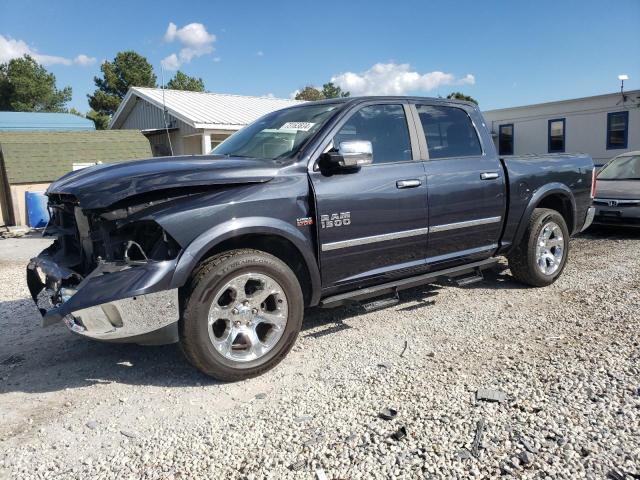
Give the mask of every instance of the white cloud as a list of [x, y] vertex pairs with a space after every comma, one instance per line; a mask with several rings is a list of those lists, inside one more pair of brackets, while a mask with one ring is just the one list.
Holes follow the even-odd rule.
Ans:
[[162, 67], [166, 70], [178, 70], [181, 64], [176, 54], [174, 53], [164, 58], [161, 62]]
[[59, 56], [47, 55], [38, 53], [35, 49], [31, 48], [27, 43], [22, 40], [18, 40], [7, 37], [0, 34], [0, 63], [5, 63], [12, 59], [21, 57], [26, 54], [34, 58], [37, 62], [47, 66], [52, 65], [70, 65], [73, 63], [71, 59]]
[[289, 98], [291, 99], [295, 99], [295, 97], [301, 92], [299, 91], [301, 90], [297, 89], [295, 90], [289, 94]]
[[190, 62], [193, 58], [212, 53], [215, 50], [213, 44], [216, 40], [216, 36], [212, 34], [208, 33], [204, 25], [200, 23], [191, 23], [179, 28], [172, 22], [170, 22], [164, 36], [164, 40], [169, 43], [176, 41], [180, 43], [182, 47], [178, 54], [173, 53], [162, 60], [163, 67], [169, 70], [176, 70], [184, 63]]
[[261, 50], [260, 50], [256, 52], [256, 55], [259, 56], [264, 56], [264, 52]]
[[74, 59], [74, 63], [83, 66], [90, 66], [96, 63], [96, 59], [95, 57], [91, 57], [84, 54], [78, 54]]
[[221, 62], [222, 58], [221, 60], [221, 57], [217, 56], [218, 57], [215, 57], [211, 60], [214, 60], [212, 61], [216, 63]]
[[262, 96], [269, 98], [275, 98], [275, 95], [273, 93], [269, 92]]
[[353, 95], [403, 95], [409, 92], [429, 91], [444, 85], [475, 85], [475, 79], [473, 75], [469, 74], [461, 78], [456, 78], [453, 74], [436, 71], [421, 74], [411, 69], [410, 64], [378, 63], [361, 73], [345, 72], [332, 77], [331, 81]]

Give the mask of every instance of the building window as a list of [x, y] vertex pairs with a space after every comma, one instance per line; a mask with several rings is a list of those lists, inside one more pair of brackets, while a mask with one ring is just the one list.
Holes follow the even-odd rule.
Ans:
[[548, 152], [551, 153], [565, 152], [565, 118], [561, 119], [553, 119], [548, 121]]
[[499, 147], [499, 155], [514, 155], [514, 128], [513, 124], [499, 125], [498, 145]]
[[607, 149], [626, 149], [628, 144], [628, 111], [616, 112], [608, 113], [607, 118]]

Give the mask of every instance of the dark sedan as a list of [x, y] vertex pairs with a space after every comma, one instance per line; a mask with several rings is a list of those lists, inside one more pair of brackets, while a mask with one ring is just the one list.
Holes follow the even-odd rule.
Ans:
[[612, 159], [600, 172], [597, 177], [596, 196], [593, 201], [596, 209], [594, 224], [640, 227], [640, 151], [635, 151], [622, 154]]

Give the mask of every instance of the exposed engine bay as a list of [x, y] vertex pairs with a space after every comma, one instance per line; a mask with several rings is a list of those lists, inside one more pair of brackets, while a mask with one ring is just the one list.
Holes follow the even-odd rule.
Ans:
[[180, 247], [176, 241], [155, 222], [151, 220], [131, 220], [137, 212], [169, 200], [165, 197], [161, 200], [143, 202], [130, 206], [101, 211], [83, 212], [78, 203], [72, 195], [50, 195], [49, 207], [50, 221], [42, 235], [56, 237], [56, 241], [46, 252], [57, 264], [71, 269], [82, 277], [86, 276], [101, 263], [127, 263], [154, 260], [158, 261], [174, 259], [180, 251]]

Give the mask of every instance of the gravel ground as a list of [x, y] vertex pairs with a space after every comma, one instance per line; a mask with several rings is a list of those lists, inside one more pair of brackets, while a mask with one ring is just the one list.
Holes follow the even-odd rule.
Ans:
[[[259, 378], [232, 384], [219, 384], [194, 371], [184, 360], [177, 346], [149, 347], [98, 344], [72, 335], [61, 325], [41, 330], [24, 281], [24, 262], [0, 256], [0, 478], [137, 478], [152, 479], [219, 478], [314, 478], [324, 472], [329, 479], [374, 478], [611, 478], [639, 478], [640, 462], [640, 233], [600, 231], [573, 240], [570, 262], [560, 281], [545, 289], [525, 288], [513, 281], [504, 266], [486, 274], [486, 281], [462, 288], [443, 285], [405, 291], [398, 306], [366, 314], [356, 307], [309, 311], [297, 345], [281, 365]], [[398, 410], [395, 420], [383, 420], [377, 416], [385, 406]], [[485, 393], [505, 397], [494, 403], [477, 398]], [[405, 427], [406, 436], [395, 440], [391, 434]]]

